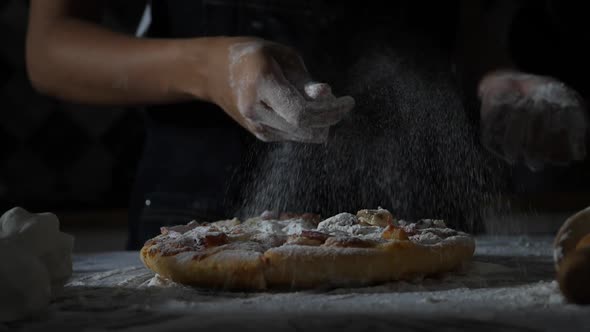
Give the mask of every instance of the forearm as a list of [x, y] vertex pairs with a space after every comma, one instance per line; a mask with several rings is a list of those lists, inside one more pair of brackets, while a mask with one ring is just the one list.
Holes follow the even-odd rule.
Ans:
[[36, 88], [45, 93], [74, 102], [98, 104], [147, 104], [173, 102], [196, 98], [208, 100], [207, 86], [210, 49], [214, 39], [176, 40], [162, 40], [142, 39], [113, 32], [94, 23], [71, 17], [65, 17], [54, 21], [50, 24], [30, 26], [27, 43], [27, 61], [30, 78]]

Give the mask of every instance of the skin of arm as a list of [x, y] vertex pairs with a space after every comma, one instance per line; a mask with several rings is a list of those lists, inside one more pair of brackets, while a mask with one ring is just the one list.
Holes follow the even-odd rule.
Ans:
[[102, 27], [97, 23], [102, 9], [102, 1], [96, 0], [82, 2], [69, 0], [32, 0], [31, 4], [26, 46], [27, 68], [30, 79], [34, 87], [43, 93], [71, 101], [85, 103], [118, 105], [163, 103], [193, 99], [211, 100], [207, 84], [212, 76], [210, 70], [214, 61], [217, 49], [224, 46], [224, 37], [174, 40], [160, 39], [142, 39], [114, 32]]
[[[354, 100], [348, 96], [337, 98], [331, 94], [329, 85], [313, 82], [296, 50], [253, 37], [227, 37], [223, 36], [177, 39], [160, 39], [140, 38], [110, 31], [99, 24], [104, 2], [100, 0], [77, 1], [73, 0], [31, 0], [26, 48], [27, 68], [30, 81], [38, 91], [61, 99], [79, 103], [102, 105], [156, 104], [188, 101], [196, 99], [215, 103], [237, 122], [261, 140], [268, 141], [294, 140], [302, 142], [321, 143], [325, 141], [330, 127], [341, 120], [354, 106]], [[307, 87], [315, 87], [320, 93], [309, 93]]]

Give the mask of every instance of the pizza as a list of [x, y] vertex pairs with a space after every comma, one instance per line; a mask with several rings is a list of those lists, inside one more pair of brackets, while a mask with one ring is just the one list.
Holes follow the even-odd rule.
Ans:
[[159, 276], [181, 284], [214, 289], [239, 290], [298, 289], [321, 287], [361, 286], [437, 275], [458, 269], [473, 256], [475, 245], [473, 237], [466, 233], [449, 228], [443, 220], [424, 219], [413, 222], [395, 219], [387, 209], [362, 209], [355, 214], [341, 213], [325, 219], [313, 214], [278, 214], [267, 211], [260, 216], [241, 221], [236, 218], [208, 223], [191, 222], [185, 225], [161, 228], [161, 234], [147, 241], [140, 252], [140, 257], [145, 266]]

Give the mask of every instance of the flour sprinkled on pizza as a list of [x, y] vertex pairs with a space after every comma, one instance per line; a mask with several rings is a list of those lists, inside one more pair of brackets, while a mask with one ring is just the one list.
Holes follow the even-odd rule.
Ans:
[[141, 251], [141, 259], [146, 266], [160, 276], [184, 284], [210, 288], [263, 290], [273, 288], [298, 289], [316, 287], [363, 285], [411, 279], [453, 271], [472, 258], [476, 244], [470, 235], [447, 227], [444, 221], [427, 219], [411, 222], [396, 220], [387, 209], [362, 209], [355, 214], [341, 213], [322, 220], [319, 216], [311, 214], [278, 214], [268, 211], [257, 217], [242, 221], [235, 219], [200, 224], [196, 222], [172, 227], [163, 227], [160, 235], [146, 242]]

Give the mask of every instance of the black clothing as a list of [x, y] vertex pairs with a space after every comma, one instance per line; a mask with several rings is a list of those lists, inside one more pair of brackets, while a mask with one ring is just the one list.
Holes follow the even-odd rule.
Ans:
[[[402, 25], [412, 26], [417, 32], [438, 36], [430, 40], [448, 46], [454, 27], [450, 15], [457, 11], [447, 2], [443, 5], [431, 1], [367, 2], [326, 1], [316, 0], [285, 1], [177, 0], [172, 1], [152, 0], [152, 23], [148, 33], [148, 37], [176, 38], [242, 35], [256, 36], [292, 46], [300, 52], [310, 72], [316, 80], [329, 82], [337, 95], [348, 93], [344, 75], [361, 54], [360, 49], [377, 38], [387, 39], [387, 35]], [[146, 109], [147, 133], [143, 157], [140, 164], [130, 212], [130, 248], [138, 248], [147, 239], [157, 234], [160, 226], [187, 222], [193, 219], [208, 220], [232, 217], [247, 202], [251, 202], [249, 190], [260, 188], [245, 184], [246, 180], [260, 182], [252, 178], [255, 170], [265, 169], [264, 156], [268, 149], [276, 149], [277, 144], [264, 144], [257, 141], [218, 107], [207, 102], [195, 102], [153, 106]], [[314, 180], [314, 172], [322, 168], [322, 146], [305, 147], [301, 144], [284, 143], [299, 151], [298, 158], [310, 161], [301, 163], [300, 176], [311, 178], [303, 190], [306, 200], [289, 197], [279, 201], [291, 200], [292, 205], [281, 203], [282, 209], [296, 208], [313, 211], [320, 206], [327, 207], [330, 203], [319, 186], [332, 186], [321, 179]], [[314, 206], [299, 206], [293, 201], [309, 202], [314, 202]], [[276, 196], [286, 195], [278, 185]], [[345, 203], [341, 200], [331, 211]], [[247, 213], [255, 213], [251, 208]]]

